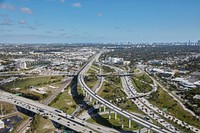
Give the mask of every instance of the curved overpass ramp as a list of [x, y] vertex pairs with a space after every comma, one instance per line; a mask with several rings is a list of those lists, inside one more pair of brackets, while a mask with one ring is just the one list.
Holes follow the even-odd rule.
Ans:
[[85, 66], [80, 72], [78, 76], [78, 80], [83, 90], [84, 90], [87, 96], [87, 94], [89, 95], [93, 98], [97, 100], [100, 103], [104, 105], [104, 106], [117, 113], [124, 117], [128, 118], [131, 121], [133, 121], [149, 129], [159, 133], [172, 133], [172, 132], [162, 128], [150, 122], [146, 121], [139, 117], [118, 107], [104, 99], [99, 96], [94, 92], [85, 84], [84, 79], [84, 73], [89, 69], [93, 62], [95, 60], [99, 57], [101, 53], [96, 54], [93, 59], [91, 59], [89, 63], [88, 62], [86, 66], [85, 64]]

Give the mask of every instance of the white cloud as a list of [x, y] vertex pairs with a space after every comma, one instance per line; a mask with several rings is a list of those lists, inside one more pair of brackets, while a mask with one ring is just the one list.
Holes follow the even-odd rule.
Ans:
[[22, 13], [28, 14], [32, 14], [32, 10], [29, 8], [25, 7], [21, 7], [20, 10]]
[[82, 6], [81, 3], [77, 2], [78, 3], [73, 3], [72, 6], [75, 7], [81, 7]]
[[97, 16], [101, 16], [99, 17], [103, 16], [103, 13], [97, 13]]
[[28, 23], [24, 20], [19, 20], [18, 23], [23, 25]]
[[0, 5], [0, 9], [15, 10], [16, 8], [15, 7], [9, 4], [5, 4], [3, 3], [1, 4]]

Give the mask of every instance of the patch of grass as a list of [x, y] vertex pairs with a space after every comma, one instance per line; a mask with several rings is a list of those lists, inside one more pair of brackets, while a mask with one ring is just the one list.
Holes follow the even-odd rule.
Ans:
[[145, 73], [137, 75], [134, 77], [136, 78], [143, 81], [148, 83], [153, 84], [153, 83], [152, 79], [146, 74]]
[[[109, 101], [112, 100], [112, 103], [121, 108], [125, 110], [127, 110], [131, 112], [134, 112], [141, 113], [141, 112], [134, 103], [133, 103], [129, 100], [128, 100], [124, 97], [126, 97], [126, 94], [122, 91], [120, 87], [117, 87], [111, 84], [104, 82], [101, 89], [99, 90], [98, 95], [105, 99]], [[126, 99], [123, 99], [121, 98], [125, 98]], [[117, 98], [118, 100], [118, 101], [116, 100]]]
[[[50, 84], [61, 82], [62, 77], [60, 76], [55, 76], [49, 77], [50, 76], [46, 77], [40, 77], [28, 78], [24, 78], [18, 79], [15, 81], [10, 82], [2, 85], [1, 84], [0, 89], [4, 89], [2, 90], [7, 91], [11, 93], [21, 93], [23, 97], [29, 98], [33, 100], [41, 100], [47, 97], [49, 95], [47, 94], [40, 94], [36, 92], [32, 91], [31, 91], [28, 89], [30, 86], [41, 87], [45, 85]], [[13, 88], [20, 88], [20, 90], [16, 90]]]
[[98, 80], [96, 75], [88, 75], [90, 76], [86, 76], [85, 75], [84, 80], [87, 86], [91, 89], [96, 85], [97, 81]]
[[79, 82], [77, 86], [77, 91], [79, 95], [84, 95], [83, 93], [83, 89], [82, 91], [81, 86]]
[[121, 101], [123, 102], [119, 104], [119, 107], [130, 112], [133, 112], [145, 115], [140, 109], [139, 111], [139, 109], [134, 103], [129, 100], [123, 100], [125, 101]]
[[150, 85], [143, 82], [137, 79], [133, 78], [133, 84], [135, 87], [137, 91], [137, 92], [141, 93], [145, 93], [151, 91], [152, 89], [152, 87]]
[[135, 68], [130, 69], [134, 72], [132, 73], [137, 73], [141, 71], [139, 69], [134, 67]]
[[151, 103], [156, 106], [162, 110], [164, 108], [168, 109], [167, 110], [167, 114], [168, 113], [177, 118], [185, 122], [198, 128], [200, 128], [200, 121], [198, 120], [193, 116], [182, 108], [182, 106], [169, 95], [168, 94], [168, 93], [164, 91], [164, 90], [159, 87], [158, 86], [158, 90], [155, 92], [154, 92], [151, 94], [149, 99], [150, 103]]
[[120, 78], [116, 76], [106, 76], [106, 78], [105, 79], [114, 84], [116, 85], [114, 86], [117, 86], [122, 87]]
[[0, 81], [10, 77], [12, 76], [0, 76]]
[[90, 68], [87, 72], [86, 74], [93, 75], [97, 74], [98, 73], [94, 70]]
[[[124, 118], [124, 127], [123, 129], [121, 128], [122, 122], [121, 117], [118, 115], [117, 119], [114, 119], [114, 113], [111, 113], [111, 119], [108, 118], [108, 114], [106, 114], [99, 116], [93, 117], [94, 119], [91, 118], [87, 120], [88, 122], [96, 124], [98, 123], [98, 124], [112, 128], [126, 130], [128, 130], [129, 131], [138, 129], [138, 127], [137, 123], [133, 122], [131, 122], [131, 128], [127, 127], [129, 126], [128, 123], [128, 119], [126, 118]], [[97, 121], [99, 122], [96, 122]]]
[[52, 102], [51, 104], [50, 102], [50, 106], [57, 108], [61, 110], [66, 113], [71, 114], [76, 108], [77, 107], [76, 104], [73, 99], [68, 93], [69, 89], [69, 87], [66, 87], [68, 88], [63, 91], [65, 92], [60, 93]]
[[61, 77], [59, 76], [56, 76], [52, 77], [40, 77], [28, 78], [24, 78], [18, 79], [15, 81], [10, 82], [3, 85], [1, 86], [8, 89], [11, 89], [15, 87], [16, 88], [26, 89], [30, 86], [42, 86], [48, 84], [57, 82], [61, 81]]
[[92, 67], [96, 68], [100, 68], [101, 67], [97, 64], [93, 63], [92, 66]]
[[48, 133], [46, 132], [50, 133], [54, 133], [55, 128], [54, 127], [52, 123], [49, 119], [46, 119], [38, 115], [36, 115], [35, 114], [34, 119], [31, 126], [31, 130], [32, 132], [41, 133]]
[[[96, 66], [92, 65], [91, 68], [97, 71], [98, 71], [98, 74], [100, 70], [99, 66]], [[99, 69], [98, 70], [98, 68], [99, 68]]]
[[[2, 106], [2, 110], [4, 115], [10, 113], [12, 113], [14, 110], [14, 105], [13, 105], [9, 103], [4, 102], [0, 102], [0, 106]], [[1, 115], [1, 111], [0, 109], [0, 113]]]
[[115, 72], [115, 70], [110, 68], [111, 67], [106, 66], [102, 66], [102, 72], [105, 73]]
[[108, 100], [113, 100], [117, 98], [125, 97], [126, 96], [124, 92], [122, 91], [120, 87], [117, 87], [113, 85], [106, 82], [104, 82], [101, 89], [99, 90], [98, 95], [99, 95], [104, 98]]

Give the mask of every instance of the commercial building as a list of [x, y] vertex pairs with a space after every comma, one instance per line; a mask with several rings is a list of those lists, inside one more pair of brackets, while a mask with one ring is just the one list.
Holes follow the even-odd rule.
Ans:
[[5, 126], [4, 122], [1, 120], [0, 121], [0, 129], [4, 128]]
[[175, 78], [173, 79], [172, 80], [172, 81], [177, 82], [182, 86], [184, 87], [184, 89], [188, 90], [189, 89], [198, 87], [193, 83], [192, 83], [187, 80], [183, 78]]
[[15, 65], [15, 67], [17, 70], [26, 69], [27, 69], [26, 62], [24, 61], [17, 61]]
[[113, 64], [123, 64], [124, 60], [123, 58], [115, 58], [109, 57], [108, 59], [108, 63]]

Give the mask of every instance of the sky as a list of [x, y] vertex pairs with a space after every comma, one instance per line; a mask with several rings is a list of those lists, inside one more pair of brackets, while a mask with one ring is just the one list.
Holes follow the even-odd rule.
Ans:
[[144, 42], [172, 42], [181, 41], [179, 42], [192, 41], [197, 42], [200, 38], [200, 0], [0, 0], [0, 43], [94, 43], [117, 42], [131, 42], [135, 43]]

